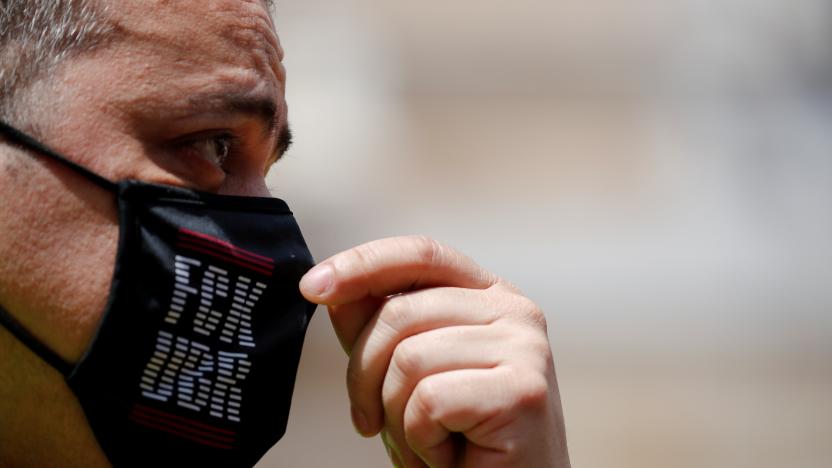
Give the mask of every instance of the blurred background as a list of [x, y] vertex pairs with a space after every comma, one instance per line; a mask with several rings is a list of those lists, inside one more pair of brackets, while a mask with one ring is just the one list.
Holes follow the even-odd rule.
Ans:
[[[832, 467], [832, 8], [829, 0], [557, 0], [384, 2], [363, 0], [277, 2], [276, 21], [287, 55], [289, 104], [297, 143], [269, 177], [274, 193], [290, 201], [317, 259], [386, 235], [425, 233], [458, 248], [521, 288], [547, 311], [574, 468], [639, 467]], [[322, 308], [312, 322], [303, 356], [287, 435], [259, 467], [389, 467], [379, 439], [364, 440], [352, 431], [344, 382], [345, 359]]]

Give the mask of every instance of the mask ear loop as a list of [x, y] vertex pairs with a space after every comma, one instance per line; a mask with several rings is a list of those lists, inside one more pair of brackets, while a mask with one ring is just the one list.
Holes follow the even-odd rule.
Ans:
[[117, 192], [117, 184], [74, 162], [56, 152], [29, 135], [15, 128], [0, 120], [0, 135], [6, 136], [11, 142], [30, 150], [51, 158], [60, 163], [104, 189], [113, 193]]
[[[56, 152], [29, 135], [15, 128], [0, 120], [0, 135], [4, 136], [12, 143], [29, 150], [51, 158], [102, 188], [113, 193], [117, 192], [117, 184], [72, 161]], [[44, 361], [67, 378], [74, 369], [74, 365], [66, 361], [44, 344], [21, 325], [10, 313], [0, 306], [0, 323], [16, 338]]]
[[66, 361], [56, 353], [45, 345], [28, 331], [0, 305], [0, 325], [2, 325], [23, 344], [44, 361], [59, 372], [65, 377], [69, 376], [74, 368], [74, 365]]

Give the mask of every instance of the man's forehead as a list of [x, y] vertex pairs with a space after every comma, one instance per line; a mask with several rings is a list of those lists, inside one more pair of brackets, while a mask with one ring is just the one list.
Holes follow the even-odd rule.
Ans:
[[119, 30], [131, 39], [160, 44], [172, 48], [204, 53], [208, 51], [238, 53], [238, 48], [261, 50], [273, 55], [272, 60], [283, 61], [283, 51], [276, 33], [268, 2], [263, 0], [110, 0], [107, 7]]

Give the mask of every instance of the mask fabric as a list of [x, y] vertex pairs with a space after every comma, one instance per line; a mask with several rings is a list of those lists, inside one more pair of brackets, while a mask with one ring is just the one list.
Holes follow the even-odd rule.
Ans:
[[67, 363], [22, 327], [9, 313], [0, 307], [0, 322], [23, 343], [63, 374], [82, 407], [101, 448], [115, 467], [186, 466], [252, 467], [284, 434], [304, 335], [315, 306], [303, 299], [298, 290], [299, 279], [315, 264], [287, 204], [279, 199], [227, 196], [130, 180], [114, 183], [61, 156], [20, 131], [0, 122], [0, 133], [10, 142], [59, 162], [109, 192], [117, 201], [120, 237], [108, 305], [92, 343], [77, 364]]

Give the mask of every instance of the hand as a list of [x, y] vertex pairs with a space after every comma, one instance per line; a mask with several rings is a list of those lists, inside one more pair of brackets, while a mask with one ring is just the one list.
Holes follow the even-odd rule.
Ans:
[[425, 237], [399, 237], [372, 242], [335, 255], [312, 269], [301, 281], [300, 290], [309, 301], [327, 305], [335, 332], [349, 356], [347, 383], [354, 425], [361, 434], [370, 437], [380, 432], [394, 465], [405, 467], [569, 467], [561, 407], [544, 315], [532, 301], [521, 295], [515, 287], [484, 270], [462, 254]]

